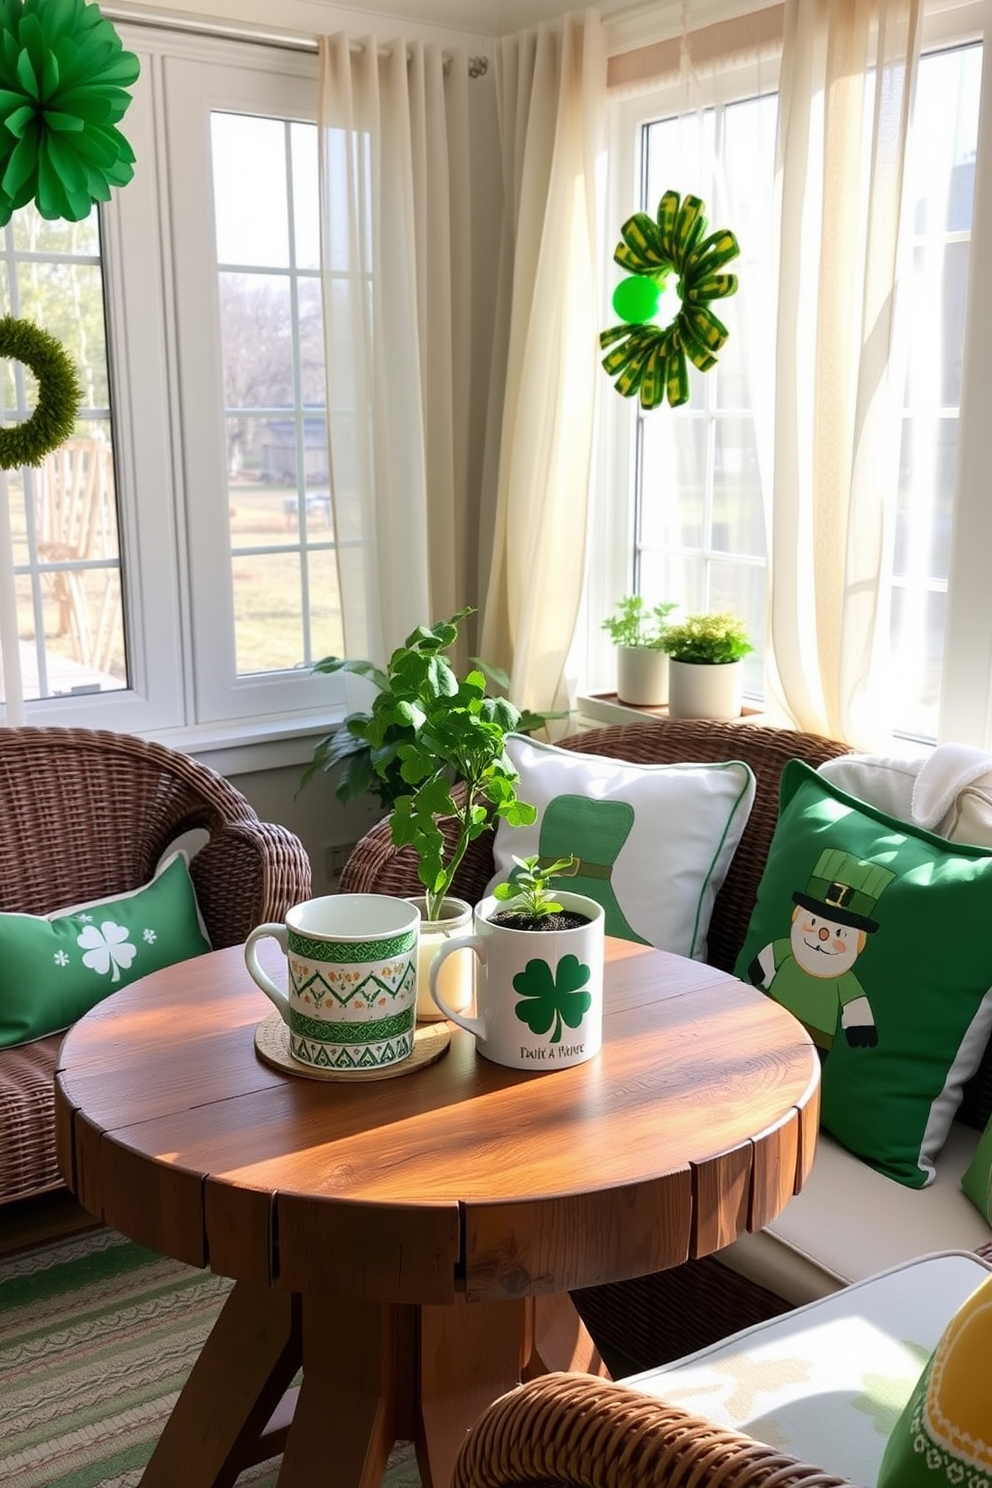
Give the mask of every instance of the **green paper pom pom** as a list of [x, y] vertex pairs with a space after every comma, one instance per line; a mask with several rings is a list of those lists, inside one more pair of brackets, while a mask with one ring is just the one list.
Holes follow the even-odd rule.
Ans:
[[81, 0], [0, 0], [0, 225], [6, 224], [15, 210], [34, 200], [42, 218], [80, 221], [88, 215], [94, 202], [109, 200], [111, 188], [126, 185], [133, 176], [134, 153], [116, 125], [131, 102], [128, 88], [139, 76], [138, 58], [125, 50], [112, 24], [102, 16], [97, 6]]
[[[607, 329], [599, 335], [602, 349], [611, 348], [602, 364], [623, 396], [639, 395], [642, 408], [652, 409], [667, 399], [671, 407], [687, 402], [689, 395], [687, 357], [702, 372], [716, 364], [716, 353], [727, 339], [727, 329], [708, 308], [708, 302], [737, 292], [737, 276], [717, 271], [740, 252], [735, 235], [724, 228], [707, 235], [707, 223], [700, 198], [669, 191], [662, 196], [654, 221], [644, 213], [636, 213], [623, 224], [614, 259], [631, 277], [622, 280], [613, 296], [613, 307], [625, 324]], [[668, 325], [653, 324], [664, 279], [674, 269], [682, 306]]]
[[615, 289], [612, 299], [613, 308], [621, 320], [630, 323], [641, 323], [651, 320], [657, 314], [663, 286], [655, 279], [645, 276], [634, 275], [623, 279]]
[[34, 373], [38, 383], [38, 395], [35, 410], [29, 419], [12, 427], [0, 428], [0, 468], [7, 470], [25, 465], [36, 466], [41, 464], [46, 454], [57, 448], [72, 434], [82, 394], [74, 365], [59, 341], [30, 322], [9, 317], [0, 318], [0, 357], [22, 362]]

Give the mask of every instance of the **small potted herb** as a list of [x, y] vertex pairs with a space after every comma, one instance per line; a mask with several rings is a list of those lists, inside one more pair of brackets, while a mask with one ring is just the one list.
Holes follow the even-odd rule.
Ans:
[[[489, 915], [490, 921], [517, 930], [532, 930], [542, 932], [571, 928], [589, 921], [590, 915], [565, 906], [550, 889], [551, 878], [575, 876], [581, 863], [573, 856], [558, 859], [542, 867], [537, 855], [524, 858], [512, 858], [516, 868], [512, 878], [494, 886], [492, 898], [508, 906]], [[571, 900], [585, 896], [570, 895]]]
[[619, 701], [636, 706], [662, 707], [668, 699], [668, 657], [661, 643], [667, 628], [667, 617], [676, 606], [668, 601], [650, 607], [641, 595], [629, 595], [621, 599], [613, 615], [603, 621], [603, 627], [609, 634], [617, 649], [617, 694]]
[[753, 650], [744, 621], [728, 612], [689, 615], [681, 622], [667, 627], [662, 643], [670, 661], [669, 715], [676, 718], [734, 719], [741, 715], [743, 682], [743, 658]]

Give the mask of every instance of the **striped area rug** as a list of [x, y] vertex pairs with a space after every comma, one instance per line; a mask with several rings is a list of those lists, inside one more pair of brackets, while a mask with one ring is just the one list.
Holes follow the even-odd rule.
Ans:
[[[136, 1488], [153, 1446], [232, 1283], [223, 1278], [167, 1260], [102, 1227], [0, 1259], [0, 1483], [5, 1488]], [[419, 1488], [420, 1481], [410, 1445], [398, 1444], [385, 1479], [387, 1488]], [[237, 1487], [276, 1488], [278, 1458], [240, 1474]]]

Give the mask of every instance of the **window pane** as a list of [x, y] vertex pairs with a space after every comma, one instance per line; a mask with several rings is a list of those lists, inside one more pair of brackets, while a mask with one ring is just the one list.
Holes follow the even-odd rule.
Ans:
[[226, 399], [230, 408], [269, 408], [292, 407], [294, 399], [294, 376], [290, 276], [230, 274], [222, 272], [219, 276], [222, 337]]
[[730, 332], [714, 370], [704, 376], [691, 366], [689, 403], [639, 413], [635, 585], [651, 601], [674, 600], [682, 613], [731, 610], [746, 620], [756, 648], [746, 665], [746, 690], [760, 697], [766, 580], [764, 514], [752, 399], [754, 385], [771, 386], [773, 338], [766, 334], [748, 339], [748, 326], [767, 326], [774, 301], [772, 240], [776, 99], [770, 95], [648, 124], [642, 135], [645, 189], [640, 208], [653, 215], [666, 189], [702, 196], [711, 229], [732, 225], [743, 252], [728, 268], [739, 274], [740, 292], [713, 307]]
[[318, 177], [317, 131], [311, 126], [297, 123], [291, 126], [292, 168], [295, 249], [295, 260], [299, 267], [318, 270], [320, 266], [320, 234], [318, 193], [315, 189], [299, 190], [300, 182], [316, 182]]
[[[319, 258], [317, 131], [312, 124], [227, 113], [213, 116], [213, 158], [228, 452], [228, 502], [233, 583], [236, 669], [238, 676], [306, 667], [342, 644], [329, 470], [324, 341]], [[272, 185], [264, 214], [257, 211], [259, 174]], [[250, 265], [279, 266], [282, 272], [249, 272]]]
[[916, 737], [936, 739], [952, 518], [958, 455], [958, 430], [982, 58], [982, 48], [974, 44], [921, 58], [907, 173], [907, 193], [913, 234], [909, 276], [899, 308], [909, 336], [896, 516], [891, 623], [897, 730]]
[[726, 417], [715, 424], [712, 537], [713, 548], [720, 552], [745, 554], [763, 560], [765, 553], [764, 520], [753, 421], [747, 418]]
[[279, 120], [218, 112], [211, 115], [217, 256], [220, 264], [286, 268], [290, 264], [287, 189], [287, 127]]
[[[84, 223], [46, 222], [31, 205], [14, 214], [0, 241], [2, 311], [36, 323], [59, 341], [75, 365], [84, 395], [74, 434], [37, 467], [7, 472], [15, 563], [22, 688], [27, 700], [74, 693], [120, 690], [128, 685], [118, 521], [98, 216], [95, 210]], [[38, 392], [35, 378], [23, 364], [4, 361], [0, 370], [0, 419], [9, 424], [25, 421], [34, 409]]]
[[662, 416], [640, 420], [640, 439], [642, 475], [640, 482], [639, 521], [643, 564], [650, 549], [664, 547], [700, 548], [703, 544], [707, 435], [706, 423], [699, 419], [670, 420]]

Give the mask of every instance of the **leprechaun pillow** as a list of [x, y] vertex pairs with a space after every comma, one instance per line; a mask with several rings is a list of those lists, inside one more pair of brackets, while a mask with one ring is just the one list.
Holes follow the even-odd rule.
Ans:
[[992, 851], [942, 839], [851, 797], [798, 760], [789, 762], [782, 774], [779, 817], [736, 973], [787, 1007], [808, 1028], [822, 1055], [821, 1123], [839, 1142], [878, 1170], [914, 1188], [928, 1184], [961, 1098], [962, 1085], [979, 1065], [992, 1025]]

